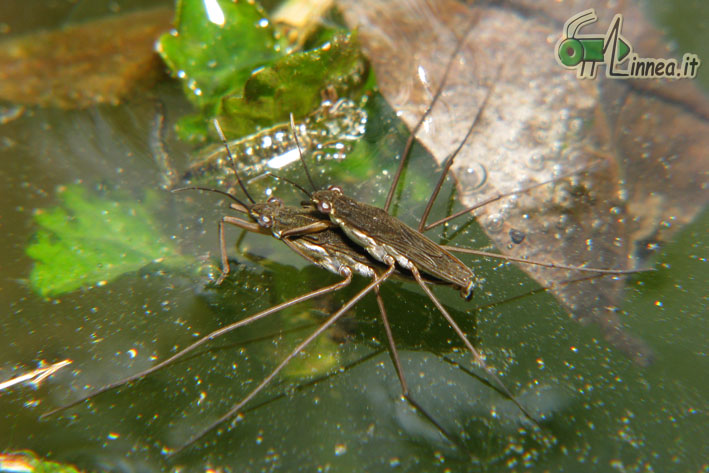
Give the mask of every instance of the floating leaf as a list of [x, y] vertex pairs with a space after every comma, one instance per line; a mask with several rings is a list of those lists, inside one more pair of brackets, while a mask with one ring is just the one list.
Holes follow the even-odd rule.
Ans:
[[43, 473], [78, 473], [78, 469], [71, 465], [48, 461], [39, 458], [33, 452], [27, 451], [20, 451], [20, 452], [0, 454], [0, 471], [5, 472], [20, 472]]
[[171, 70], [182, 80], [188, 97], [192, 102], [201, 107], [213, 105], [224, 95], [231, 93], [240, 93], [246, 81], [255, 69], [271, 62], [282, 55], [283, 46], [265, 13], [256, 2], [238, 2], [223, 0], [216, 2], [205, 2], [201, 0], [180, 0], [178, 4], [174, 31], [161, 37], [155, 47]]
[[160, 262], [167, 265], [188, 265], [187, 259], [181, 256], [173, 242], [156, 232], [153, 216], [145, 204], [127, 201], [117, 201], [88, 195], [83, 187], [74, 185], [63, 189], [60, 195], [62, 202], [60, 206], [36, 212], [35, 219], [40, 228], [31, 244], [27, 247], [26, 252], [35, 262], [30, 277], [30, 284], [35, 291], [44, 296], [54, 296], [90, 285], [106, 283], [125, 273], [134, 271], [152, 262]]

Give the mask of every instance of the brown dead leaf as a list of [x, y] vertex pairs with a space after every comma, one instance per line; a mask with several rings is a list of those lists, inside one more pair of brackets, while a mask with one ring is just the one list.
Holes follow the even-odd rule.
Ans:
[[133, 12], [46, 32], [39, 32], [8, 39], [0, 42], [0, 99], [19, 104], [60, 107], [68, 109], [82, 108], [101, 103], [116, 104], [133, 91], [137, 84], [145, 84], [161, 70], [159, 57], [154, 53], [153, 45], [159, 34], [169, 30], [174, 12], [168, 8], [157, 8], [152, 10]]
[[[693, 103], [673, 101], [671, 87], [647, 84], [655, 81], [612, 82], [603, 78], [581, 81], [555, 63], [555, 46], [567, 18], [588, 7], [564, 6], [560, 13], [558, 3], [539, 4], [496, 7], [467, 8], [456, 2], [399, 0], [383, 3], [340, 0], [347, 23], [360, 29], [361, 39], [376, 72], [382, 94], [412, 128], [429, 103], [441, 79], [448, 57], [466, 28], [472, 28], [447, 82], [441, 99], [417, 135], [440, 163], [460, 142], [489, 89], [495, 86], [481, 118], [453, 168], [464, 205], [472, 205], [503, 192], [509, 192], [590, 166], [593, 171], [575, 178], [573, 184], [558, 183], [488, 205], [476, 211], [476, 216], [498, 248], [506, 255], [565, 264], [605, 268], [630, 268], [638, 265], [634, 250], [639, 239], [667, 238], [670, 232], [663, 221], [686, 223], [703, 207], [709, 195], [701, 165], [709, 136], [705, 100], [690, 81], [675, 81], [684, 88], [683, 97], [694, 97]], [[598, 323], [609, 341], [640, 364], [648, 364], [653, 353], [642, 341], [626, 333], [615, 309], [621, 299], [623, 282], [605, 278], [556, 288], [552, 290], [578, 320]], [[598, 21], [605, 26], [616, 11], [628, 15], [624, 35], [633, 41], [648, 24], [633, 7], [623, 7]], [[570, 278], [571, 273], [528, 265], [520, 265], [544, 286], [550, 286]], [[509, 230], [523, 231], [525, 238], [521, 244], [512, 243]], [[669, 57], [666, 50], [639, 53], [648, 57]], [[476, 188], [475, 180], [483, 171], [488, 175], [484, 185]], [[649, 41], [647, 47], [661, 48], [660, 42]], [[598, 165], [599, 154], [607, 157]]]

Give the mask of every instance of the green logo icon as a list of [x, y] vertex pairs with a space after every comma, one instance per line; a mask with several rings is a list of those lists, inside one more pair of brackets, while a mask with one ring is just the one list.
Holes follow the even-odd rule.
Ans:
[[565, 23], [563, 34], [556, 46], [556, 60], [563, 68], [576, 69], [578, 79], [595, 79], [599, 64], [606, 66], [606, 78], [625, 79], [653, 79], [660, 78], [673, 79], [694, 78], [701, 63], [697, 55], [690, 53], [684, 53], [681, 63], [674, 59], [642, 58], [633, 52], [632, 44], [622, 35], [623, 18], [621, 14], [615, 14], [606, 33], [582, 34], [578, 32], [585, 26], [597, 22], [598, 18], [594, 9], [588, 9], [573, 16]]
[[[579, 78], [595, 78], [597, 69], [597, 65], [605, 63], [606, 54], [610, 46], [614, 52], [615, 62], [622, 63], [632, 51], [632, 46], [625, 38], [620, 35], [620, 30], [622, 26], [622, 18], [620, 14], [616, 15], [607, 34], [578, 34], [581, 28], [598, 20], [594, 9], [588, 9], [570, 18], [565, 24], [564, 29], [565, 35], [557, 44], [557, 61], [566, 68], [571, 69], [577, 68], [577, 74]], [[610, 34], [615, 27], [618, 31], [614, 34]], [[609, 44], [612, 40], [616, 44]]]

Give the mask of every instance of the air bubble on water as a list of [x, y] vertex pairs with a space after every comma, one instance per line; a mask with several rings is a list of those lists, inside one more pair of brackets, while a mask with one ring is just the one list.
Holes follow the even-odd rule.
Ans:
[[565, 150], [563, 154], [563, 162], [570, 163], [581, 162], [583, 155], [582, 151], [575, 147], [572, 147]]
[[520, 197], [518, 194], [509, 197], [505, 206], [506, 209], [515, 209], [519, 207]]
[[[526, 236], [526, 235], [523, 231], [516, 229], [512, 228], [514, 229], [510, 229], [509, 234], [511, 241], [515, 244], [521, 244], [524, 240]], [[512, 247], [510, 244], [510, 248]]]
[[473, 162], [470, 166], [462, 171], [459, 176], [462, 185], [465, 193], [471, 193], [481, 188], [487, 182], [487, 170], [483, 165], [477, 162]]
[[501, 231], [504, 223], [504, 220], [502, 216], [498, 214], [494, 214], [488, 219], [486, 227], [490, 233], [497, 233]]
[[582, 130], [583, 126], [583, 121], [582, 119], [577, 117], [578, 118], [571, 119], [569, 122], [569, 131], [572, 133], [577, 134]]
[[515, 138], [508, 140], [506, 144], [505, 143], [505, 148], [512, 151], [518, 150], [520, 148], [520, 144], [515, 137]]
[[539, 171], [543, 169], [545, 165], [545, 159], [543, 154], [539, 153], [534, 153], [527, 158], [526, 165], [529, 169], [535, 171]]
[[565, 142], [564, 142], [560, 140], [555, 140], [557, 141], [552, 142], [550, 151], [553, 155], [557, 155], [563, 148], [565, 146]]
[[547, 131], [543, 130], [536, 130], [533, 135], [535, 142], [539, 144], [542, 144], [547, 142], [549, 137], [549, 133]]

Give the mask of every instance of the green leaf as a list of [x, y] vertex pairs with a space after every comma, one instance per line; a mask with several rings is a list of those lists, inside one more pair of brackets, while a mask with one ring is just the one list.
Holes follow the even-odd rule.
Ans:
[[255, 69], [271, 62], [282, 55], [283, 43], [279, 41], [275, 30], [264, 12], [256, 2], [220, 0], [209, 1], [199, 0], [180, 0], [177, 7], [175, 30], [160, 37], [156, 47], [166, 64], [183, 82], [188, 98], [199, 107], [215, 105], [223, 95], [234, 92], [240, 93], [246, 81]]
[[24, 451], [14, 452], [4, 454], [0, 454], [0, 471], [10, 471], [40, 473], [79, 473], [78, 469], [72, 465], [59, 463], [42, 459], [28, 449]]
[[[147, 209], [148, 205], [126, 200], [117, 201], [89, 196], [83, 187], [75, 185], [63, 188], [60, 194], [62, 204], [56, 207], [35, 212], [35, 221], [40, 227], [32, 243], [27, 247], [26, 252], [35, 262], [30, 275], [30, 286], [42, 296], [54, 296], [93, 284], [104, 284], [125, 273], [137, 270], [151, 262], [160, 262], [166, 265], [187, 265], [187, 259], [180, 255], [174, 243], [156, 231], [155, 218]], [[147, 200], [152, 200], [149, 194]]]
[[233, 137], [243, 136], [274, 123], [287, 122], [292, 112], [296, 120], [301, 119], [318, 107], [322, 101], [322, 92], [331, 87], [340, 96], [348, 95], [352, 97], [352, 91], [362, 85], [366, 79], [366, 65], [356, 33], [347, 33], [338, 35], [320, 47], [309, 51], [294, 53], [280, 59], [271, 66], [265, 67], [252, 75], [245, 84], [243, 94], [235, 94], [224, 98], [222, 106], [222, 116], [220, 120], [228, 136]]

